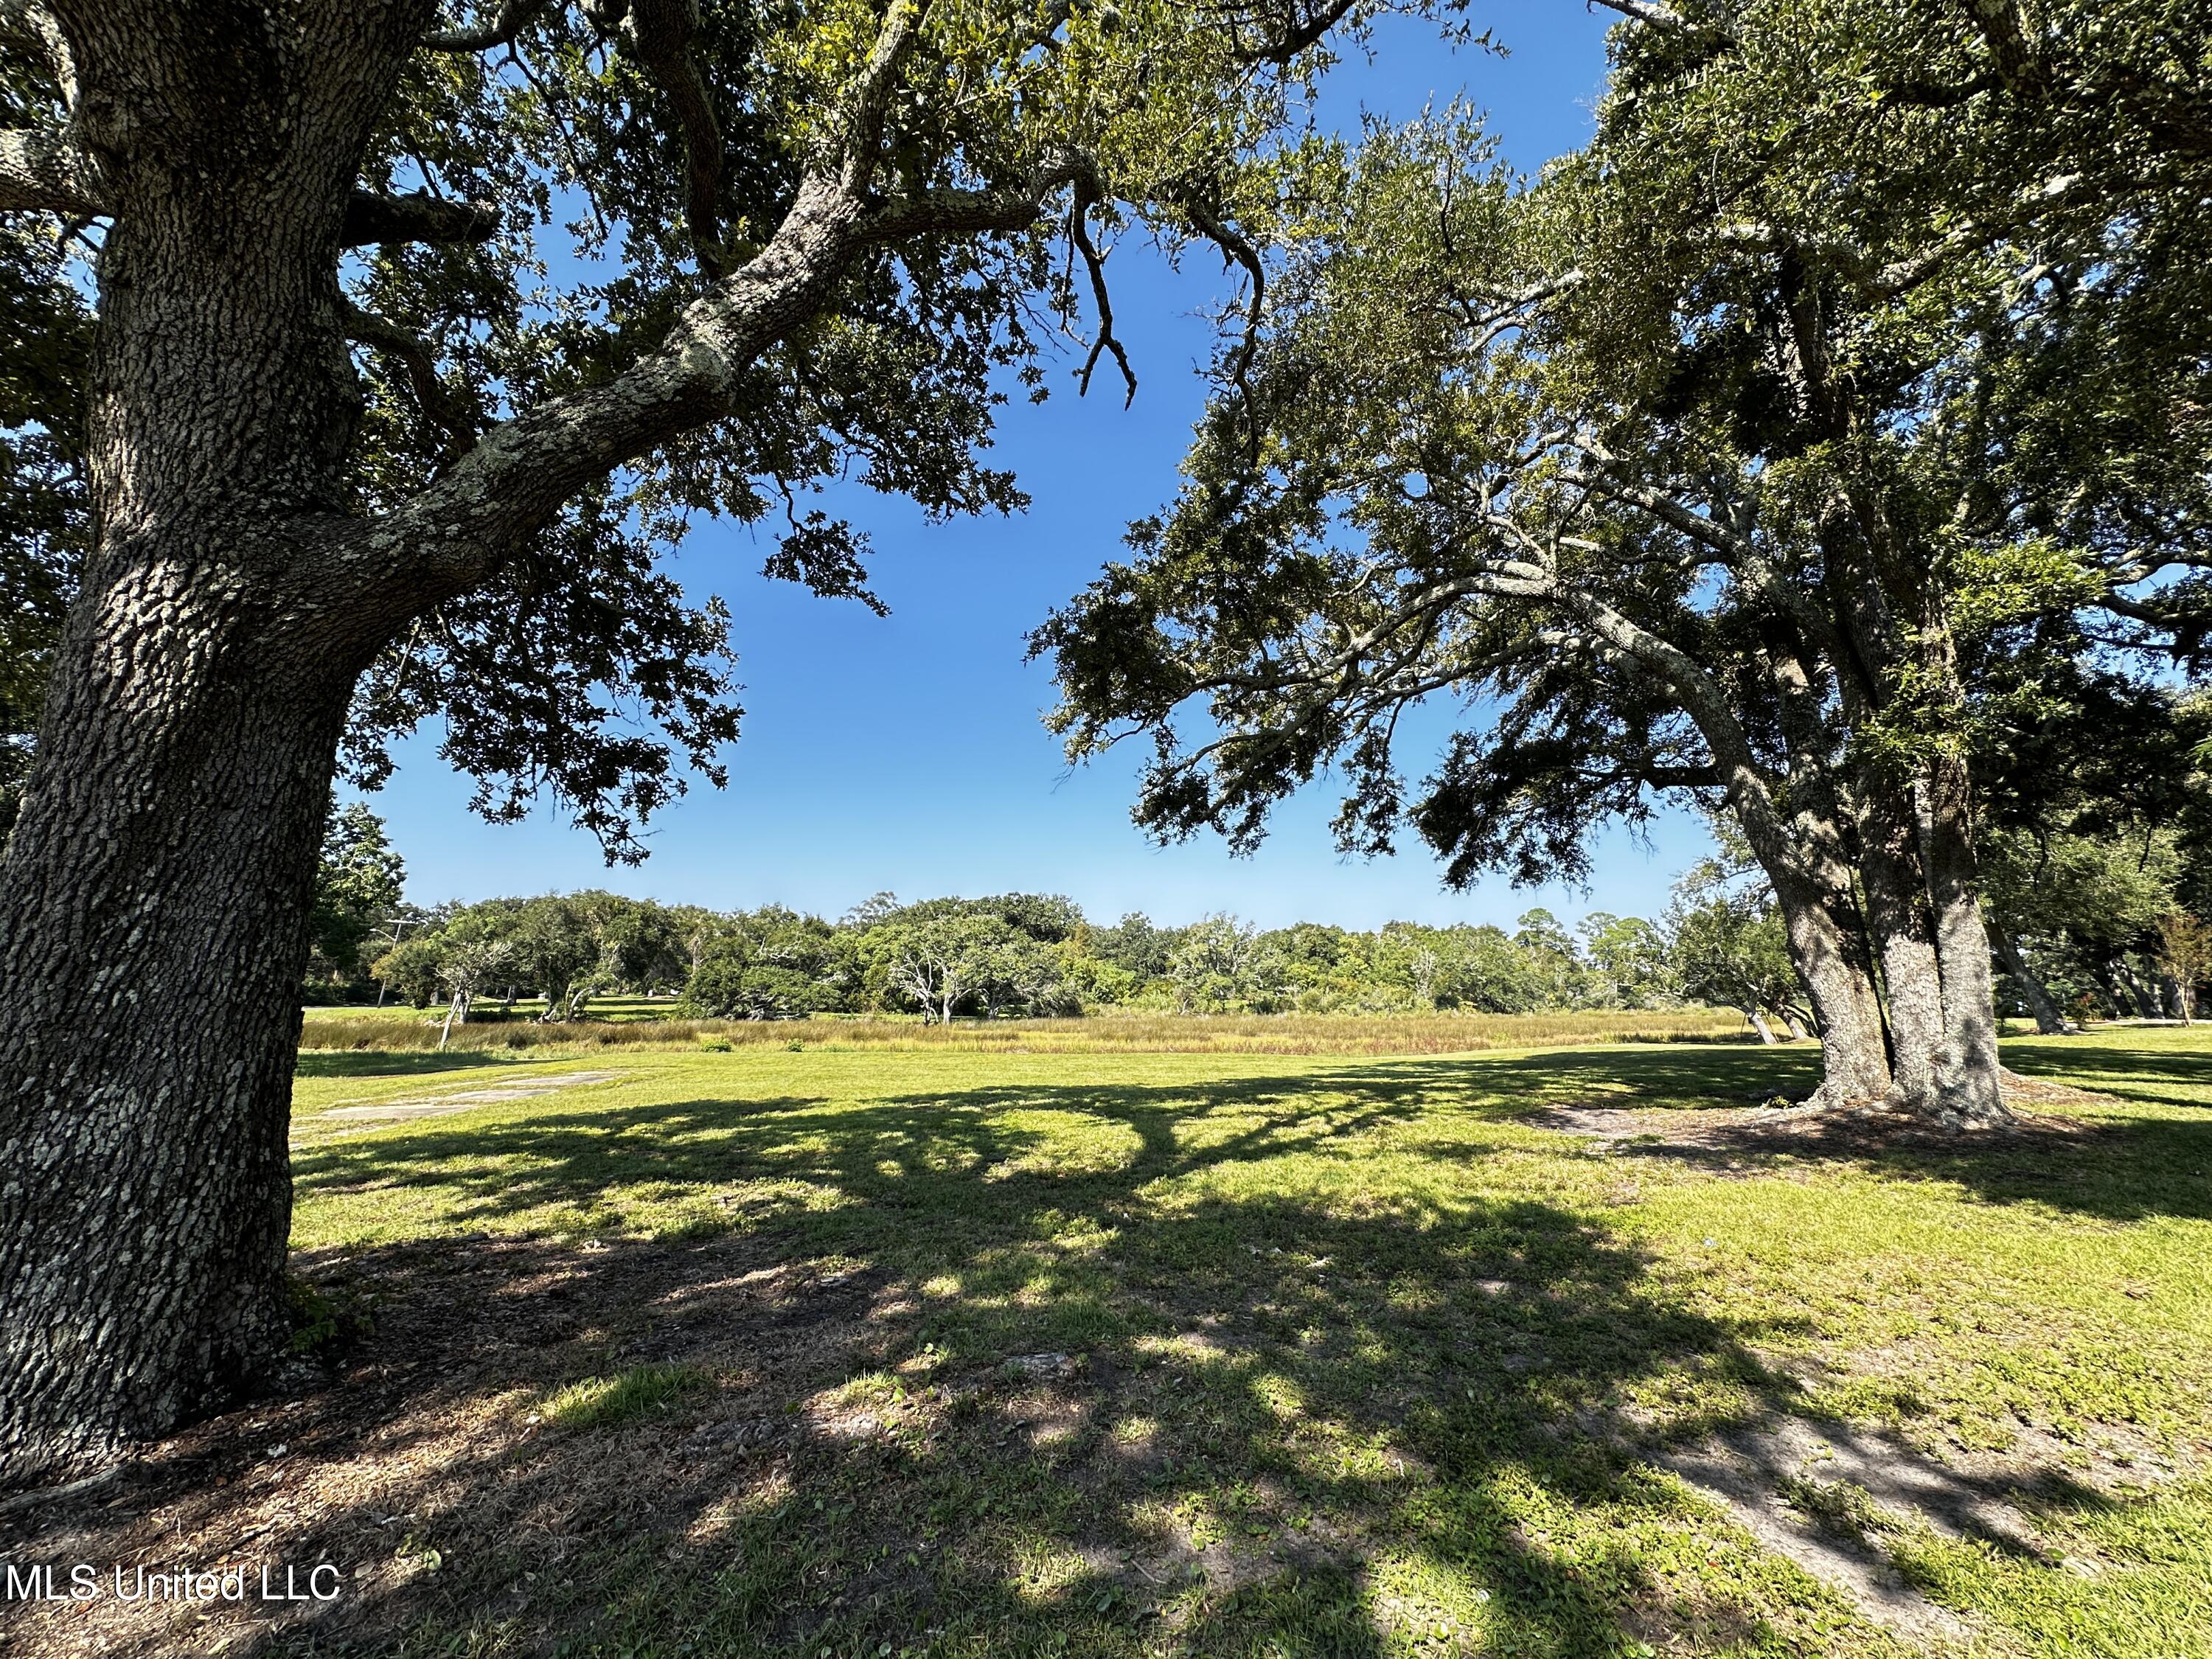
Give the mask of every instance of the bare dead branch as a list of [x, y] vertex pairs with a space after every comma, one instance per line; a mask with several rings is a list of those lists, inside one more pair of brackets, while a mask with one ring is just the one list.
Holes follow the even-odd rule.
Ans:
[[1103, 270], [1103, 257], [1089, 234], [1088, 215], [1096, 198], [1079, 186], [1068, 214], [1070, 240], [1082, 258], [1090, 281], [1097, 316], [1097, 330], [1078, 378], [1079, 396], [1086, 396], [1101, 354], [1110, 350], [1121, 371], [1126, 385], [1125, 409], [1133, 404], [1138, 382], [1124, 348], [1115, 332], [1109, 289]]

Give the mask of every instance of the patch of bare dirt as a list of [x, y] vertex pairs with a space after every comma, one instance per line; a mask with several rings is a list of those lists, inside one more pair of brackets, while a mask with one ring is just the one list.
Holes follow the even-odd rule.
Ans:
[[1709, 1151], [1725, 1138], [1751, 1127], [1785, 1117], [1789, 1113], [1769, 1109], [1721, 1108], [1666, 1109], [1588, 1104], [1550, 1109], [1519, 1120], [1530, 1126], [1597, 1140], [1608, 1149], [1624, 1143], [1638, 1142], [1644, 1152], [1662, 1152], [1676, 1149]]
[[[1873, 1536], [1838, 1519], [1851, 1513], [1844, 1483], [1883, 1512], [1905, 1519], [1916, 1516], [1955, 1535], [1964, 1530], [2015, 1541], [2033, 1534], [2024, 1517], [2003, 1498], [1899, 1446], [1786, 1419], [1766, 1428], [1741, 1430], [1700, 1446], [1662, 1455], [1656, 1460], [1723, 1506], [1759, 1544], [1847, 1595], [1864, 1616], [1923, 1647], [1966, 1643], [1974, 1633], [1967, 1622], [1929, 1600], [1900, 1573]], [[1836, 1495], [1832, 1504], [1819, 1501], [1823, 1493]]]
[[532, 1099], [565, 1089], [612, 1081], [627, 1074], [619, 1071], [601, 1070], [577, 1072], [514, 1080], [455, 1091], [335, 1107], [314, 1115], [313, 1121], [329, 1120], [377, 1125], [452, 1115], [479, 1107]]
[[2026, 1431], [2008, 1451], [1934, 1455], [1886, 1433], [1784, 1417], [1728, 1431], [1699, 1444], [1657, 1453], [1654, 1460], [1722, 1505], [1761, 1544], [1847, 1594], [1865, 1616], [1924, 1648], [1972, 1640], [1972, 1623], [1931, 1601], [1897, 1569], [1887, 1540], [1923, 1528], [1949, 1538], [1976, 1540], [2008, 1555], [2093, 1577], [2097, 1563], [2061, 1556], [2038, 1524], [2038, 1511], [2049, 1504], [2094, 1505], [2173, 1477], [2176, 1471], [2155, 1459], [2100, 1453]]

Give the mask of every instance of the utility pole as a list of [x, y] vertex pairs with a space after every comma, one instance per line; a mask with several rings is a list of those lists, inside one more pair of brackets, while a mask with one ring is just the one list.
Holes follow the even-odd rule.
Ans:
[[[396, 912], [383, 924], [389, 933], [380, 932], [377, 937], [387, 945], [387, 950], [396, 949], [408, 927], [422, 925], [427, 919], [419, 914], [407, 915]], [[389, 981], [380, 979], [380, 989], [376, 1005], [380, 1009], [384, 1006], [389, 989]]]

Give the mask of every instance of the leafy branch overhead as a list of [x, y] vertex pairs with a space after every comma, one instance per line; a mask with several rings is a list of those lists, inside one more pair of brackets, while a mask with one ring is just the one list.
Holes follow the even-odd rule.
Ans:
[[[1607, 816], [1639, 817], [1652, 790], [1700, 787], [1788, 819], [1787, 740], [1759, 728], [1788, 694], [1775, 629], [1806, 663], [1860, 677], [1860, 741], [1903, 757], [1947, 743], [2001, 744], [2038, 713], [2015, 696], [1956, 706], [1905, 660], [1868, 670], [1832, 609], [1837, 477], [1865, 470], [1933, 550], [1950, 626], [1973, 661], [2012, 652], [2119, 651], [2155, 662], [2198, 659], [2207, 613], [2200, 161], [2134, 94], [2125, 54], [2155, 37], [2159, 5], [2132, 6], [2118, 38], [2053, 27], [2049, 70], [1953, 108], [1882, 95], [1907, 64], [1973, 79], [1991, 58], [1986, 33], [1873, 6], [1717, 8], [1626, 5], [1598, 144], [1528, 188], [1494, 165], [1479, 126], [1459, 113], [1368, 135], [1343, 195], [1314, 215], [1252, 340], [1231, 344], [1174, 508], [1131, 528], [1134, 553], [1036, 635], [1066, 694], [1055, 720], [1077, 758], [1143, 732], [1159, 744], [1138, 815], [1164, 836], [1210, 826], [1249, 846], [1273, 801], [1340, 762], [1352, 790], [1339, 824], [1347, 849], [1383, 850], [1405, 812], [1391, 740], [1407, 708], [1446, 691], [1503, 700], [1493, 741], [1464, 740], [1415, 814], [1466, 878], [1504, 858], [1528, 878], [1581, 870], [1580, 828]], [[1539, 808], [1532, 775], [1474, 776], [1511, 754], [1552, 780]], [[1821, 182], [1846, 173], [1881, 182], [1838, 196]]]
[[[26, 600], [5, 641], [0, 798], [15, 813], [0, 877], [0, 1052], [9, 1055], [9, 1157], [52, 1177], [0, 1204], [0, 1480], [24, 1478], [174, 1429], [258, 1376], [284, 1339], [285, 1115], [296, 1032], [287, 1012], [315, 932], [309, 893], [334, 770], [375, 782], [398, 736], [434, 720], [494, 819], [556, 799], [618, 860], [642, 855], [642, 826], [696, 775], [714, 780], [738, 717], [725, 608], [677, 584], [662, 556], [702, 513], [758, 529], [767, 574], [874, 605], [865, 542], [816, 498], [832, 479], [903, 496], [935, 518], [1018, 507], [1017, 483], [986, 455], [1003, 398], [1044, 392], [1054, 356], [1136, 372], [1115, 336], [1109, 257], [1130, 236], [1183, 248], [1270, 250], [1340, 163], [1310, 123], [1310, 80], [1386, 0], [1027, 4], [979, 0], [623, 0], [282, 3], [277, 0], [0, 0], [0, 302], [52, 324], [52, 362], [14, 351], [0, 531]], [[475, 941], [453, 958], [480, 989], [503, 958]]]
[[[635, 828], [736, 730], [723, 618], [653, 574], [653, 558], [704, 513], [759, 527], [767, 574], [871, 604], [865, 538], [807, 498], [848, 477], [945, 516], [1019, 508], [1016, 481], [985, 462], [997, 407], [1013, 386], [1042, 397], [1060, 336], [1074, 336], [1079, 387], [1109, 358], [1133, 398], [1137, 371], [1115, 333], [1107, 262], [1115, 237], [1136, 234], [1221, 248], [1256, 301], [1262, 249], [1278, 237], [1298, 177], [1331, 164], [1303, 103], [1332, 30], [1358, 30], [1368, 4], [1002, 6], [944, 0], [781, 9], [730, 0], [504, 0], [416, 21], [415, 40], [344, 207], [337, 310], [368, 398], [347, 461], [359, 600], [367, 613], [403, 615], [356, 699], [349, 741], [358, 776], [376, 777], [392, 738], [442, 715], [448, 757], [485, 780], [479, 805], [499, 815], [549, 791], [623, 858], [640, 852]], [[100, 241], [121, 185], [100, 98], [81, 96], [68, 34], [44, 4], [16, 0], [0, 12], [16, 61], [0, 156], [0, 210], [43, 210]]]

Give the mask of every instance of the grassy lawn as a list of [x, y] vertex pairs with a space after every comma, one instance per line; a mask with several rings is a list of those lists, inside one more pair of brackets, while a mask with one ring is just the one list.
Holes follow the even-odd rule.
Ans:
[[1085, 1018], [1022, 1020], [965, 1018], [932, 1026], [905, 1015], [830, 1015], [795, 1021], [695, 1020], [680, 1018], [670, 1002], [612, 999], [592, 1005], [588, 1018], [541, 1026], [535, 1018], [538, 1003], [518, 1004], [512, 1016], [491, 1018], [441, 1033], [440, 1015], [409, 1009], [309, 1008], [304, 1041], [311, 1051], [383, 1053], [437, 1049], [442, 1034], [449, 1052], [653, 1046], [780, 1048], [925, 1048], [1000, 1053], [1191, 1052], [1357, 1054], [1451, 1054], [1624, 1041], [1752, 1040], [1751, 1027], [1733, 1010], [1588, 1011], [1512, 1015], [1458, 1012], [1190, 1016], [1116, 1008]]
[[[319, 1622], [110, 1624], [118, 1651], [227, 1638], [295, 1653], [1086, 1656], [2212, 1654], [2212, 1033], [2117, 1030], [2007, 1047], [2022, 1074], [2099, 1093], [2040, 1095], [2032, 1132], [1943, 1146], [1793, 1139], [1756, 1130], [1749, 1103], [1808, 1084], [1811, 1052], [1687, 1042], [1418, 1057], [872, 1049], [307, 1055], [295, 1123], [300, 1264], [343, 1311], [362, 1303], [376, 1321], [330, 1385], [194, 1431], [100, 1547], [186, 1540], [199, 1558], [341, 1562], [349, 1590]], [[396, 1123], [362, 1115], [441, 1093], [541, 1085], [580, 1071], [599, 1080]]]

